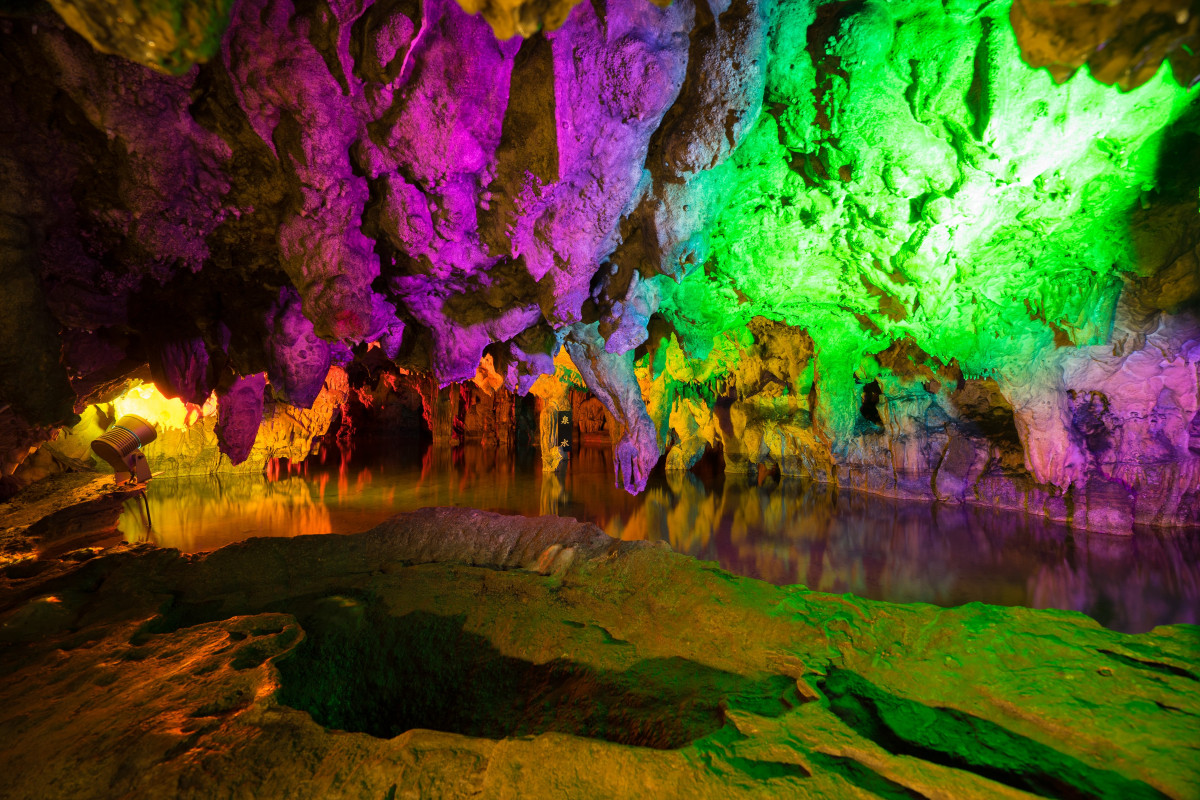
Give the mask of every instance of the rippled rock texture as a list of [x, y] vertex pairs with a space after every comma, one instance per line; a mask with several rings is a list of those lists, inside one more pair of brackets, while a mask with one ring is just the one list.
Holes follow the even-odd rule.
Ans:
[[1137, 637], [1111, 633], [1078, 614], [971, 605], [952, 610], [887, 604], [778, 587], [733, 576], [660, 547], [611, 540], [595, 527], [553, 517], [523, 519], [455, 508], [405, 514], [366, 534], [254, 540], [198, 558], [142, 547], [76, 564], [56, 561], [1, 578], [0, 729], [8, 745], [0, 755], [12, 796], [141, 797], [215, 796], [235, 790], [262, 797], [646, 797], [908, 797], [1189, 798], [1200, 784], [1194, 750], [1200, 642], [1191, 626], [1163, 627]]
[[[729, 469], [793, 471], [878, 491], [1015, 507], [1106, 530], [1197, 522], [1197, 379], [1200, 339], [1196, 318], [1200, 119], [1190, 66], [1191, 8], [1160, 1], [1102, 5], [837, 2], [648, 3], [488, 4], [479, 17], [450, 2], [242, 0], [231, 8], [227, 31], [211, 28], [206, 62], [172, 76], [95, 50], [51, 13], [31, 6], [3, 12], [0, 148], [0, 272], [5, 282], [0, 415], [1, 459], [10, 473], [47, 429], [112, 396], [142, 369], [165, 395], [196, 404], [217, 392], [220, 450], [236, 462], [249, 452], [261, 405], [311, 406], [333, 365], [347, 366], [375, 351], [432, 386], [421, 395], [433, 434], [455, 415], [452, 382], [541, 397], [543, 423], [568, 406], [567, 386], [586, 387], [612, 421], [617, 480], [636, 493], [657, 461], [685, 469], [707, 448], [721, 448]], [[566, 455], [543, 429], [543, 460], [552, 467]], [[63, 3], [80, 14], [101, 6]]]

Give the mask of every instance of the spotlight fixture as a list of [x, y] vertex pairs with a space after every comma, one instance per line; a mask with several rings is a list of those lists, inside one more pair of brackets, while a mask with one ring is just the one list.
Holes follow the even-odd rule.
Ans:
[[117, 485], [128, 483], [139, 484], [147, 483], [152, 476], [147, 460], [140, 448], [156, 439], [157, 433], [153, 425], [141, 417], [129, 413], [119, 418], [114, 427], [92, 442], [91, 447], [94, 453], [103, 459], [113, 467]]

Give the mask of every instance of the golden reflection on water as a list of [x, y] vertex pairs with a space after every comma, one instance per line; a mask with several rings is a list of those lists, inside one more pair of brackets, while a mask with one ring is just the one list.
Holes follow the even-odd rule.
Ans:
[[816, 590], [901, 602], [920, 601], [950, 606], [972, 601], [1080, 610], [1119, 630], [1138, 631], [1168, 622], [1200, 622], [1200, 544], [1194, 534], [1113, 536], [1083, 533], [1020, 514], [923, 503], [903, 503], [799, 481], [771, 480], [760, 486], [753, 477], [729, 475], [706, 481], [691, 473], [653, 474], [647, 491], [636, 498], [613, 486], [611, 452], [607, 447], [580, 447], [564, 472], [543, 474], [536, 453], [520, 454], [469, 446], [453, 449], [412, 446], [382, 455], [331, 451], [294, 467], [272, 463], [266, 475], [166, 480], [151, 482], [147, 498], [152, 526], [148, 530], [140, 503], [128, 503], [121, 525], [127, 539], [149, 541], [190, 552], [209, 550], [250, 537], [359, 532], [397, 513], [429, 506], [462, 506], [523, 515], [557, 514], [595, 523], [617, 539], [667, 539], [676, 551], [717, 562], [727, 570], [781, 584], [802, 584]]

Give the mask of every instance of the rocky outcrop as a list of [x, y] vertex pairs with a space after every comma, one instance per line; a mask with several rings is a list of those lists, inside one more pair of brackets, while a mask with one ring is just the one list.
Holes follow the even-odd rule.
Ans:
[[229, 23], [232, 0], [156, 0], [152, 3], [133, 0], [99, 0], [95, 2], [73, 2], [69, 0], [52, 0], [51, 4], [63, 21], [101, 52], [114, 54], [169, 74], [184, 74], [196, 64], [212, 58], [219, 50], [221, 39]]
[[1078, 614], [970, 604], [956, 609], [882, 603], [739, 578], [665, 548], [610, 539], [593, 526], [553, 517], [526, 519], [460, 509], [432, 509], [398, 517], [365, 534], [253, 540], [198, 557], [150, 547], [13, 565], [0, 572], [0, 732], [9, 744], [0, 754], [14, 796], [153, 797], [245, 791], [258, 795], [350, 797], [416, 794], [453, 797], [685, 795], [699, 798], [850, 797], [1061, 798], [1190, 798], [1200, 777], [1190, 753], [1200, 652], [1190, 626], [1166, 626], [1138, 636], [1113, 633]]
[[[667, 469], [688, 469], [707, 449], [722, 453], [726, 472], [774, 471], [897, 497], [971, 503], [1026, 511], [1091, 529], [1127, 534], [1133, 525], [1185, 526], [1197, 524], [1198, 455], [1193, 445], [1199, 335], [1191, 315], [1154, 312], [1139, 335], [1129, 332], [1131, 305], [1121, 305], [1114, 337], [1120, 344], [1060, 350], [1034, 370], [994, 379], [967, 379], [955, 364], [944, 365], [908, 341], [861, 361], [856, 377], [861, 403], [850, 433], [836, 433], [813, 410], [818, 389], [812, 340], [796, 330], [758, 319], [740, 342], [730, 339], [703, 371], [672, 372], [670, 363], [687, 363], [671, 349], [660, 390], [673, 410], [659, 432], [667, 449]], [[727, 360], [740, 366], [729, 373], [716, 366]]]
[[31, 574], [43, 568], [48, 560], [56, 559], [64, 553], [82, 551], [85, 556], [95, 553], [88, 546], [106, 547], [122, 540], [118, 525], [123, 506], [127, 502], [140, 502], [137, 490], [115, 489], [111, 478], [92, 474], [56, 472], [48, 476], [7, 504], [0, 526], [0, 565], [11, 570], [12, 575]]
[[1021, 47], [1022, 56], [1030, 65], [1047, 68], [1058, 82], [1066, 80], [1085, 64], [1093, 76], [1104, 83], [1118, 85], [1127, 90], [1142, 85], [1151, 78], [1168, 57], [1175, 77], [1182, 86], [1192, 86], [1200, 77], [1200, 22], [1195, 4], [1186, 0], [1119, 0], [1115, 3], [1093, 2], [1076, 3], [1015, 0], [1011, 13], [1011, 21]]

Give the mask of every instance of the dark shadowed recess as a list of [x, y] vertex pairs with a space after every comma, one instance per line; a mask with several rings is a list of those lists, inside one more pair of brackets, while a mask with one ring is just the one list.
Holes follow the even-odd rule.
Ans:
[[328, 596], [316, 602], [301, 618], [308, 639], [277, 664], [281, 677], [279, 702], [307, 712], [322, 726], [390, 738], [417, 727], [492, 739], [556, 732], [657, 749], [681, 748], [722, 728], [725, 708], [737, 708], [773, 718], [800, 704], [793, 679], [775, 674], [757, 681], [680, 658], [642, 660], [622, 672], [600, 669], [564, 658], [540, 664], [501, 654], [486, 637], [464, 630], [464, 619], [418, 612], [395, 618], [374, 603]]
[[893, 755], [906, 755], [950, 767], [966, 770], [1000, 783], [1044, 797], [1065, 800], [1166, 800], [1167, 796], [1147, 784], [1088, 765], [1049, 746], [1009, 730], [997, 724], [956, 709], [933, 707], [891, 694], [850, 670], [831, 669], [821, 685], [833, 712], [859, 734], [874, 741]]
[[[270, 612], [294, 614], [305, 633], [305, 641], [277, 661], [281, 685], [276, 697], [280, 703], [307, 712], [324, 727], [390, 738], [413, 729], [427, 729], [495, 739], [555, 732], [656, 749], [678, 749], [724, 728], [727, 708], [775, 718], [803, 703], [793, 678], [777, 674], [754, 679], [676, 657], [640, 660], [624, 670], [601, 669], [562, 657], [540, 664], [502, 654], [486, 636], [464, 630], [465, 617], [416, 612], [394, 617], [377, 598], [350, 591], [293, 598], [256, 607], [228, 607], [221, 600], [194, 602], [172, 600], [133, 639], [236, 616]], [[243, 660], [242, 667], [257, 666], [264, 658]], [[629, 645], [613, 638], [612, 647]]]

